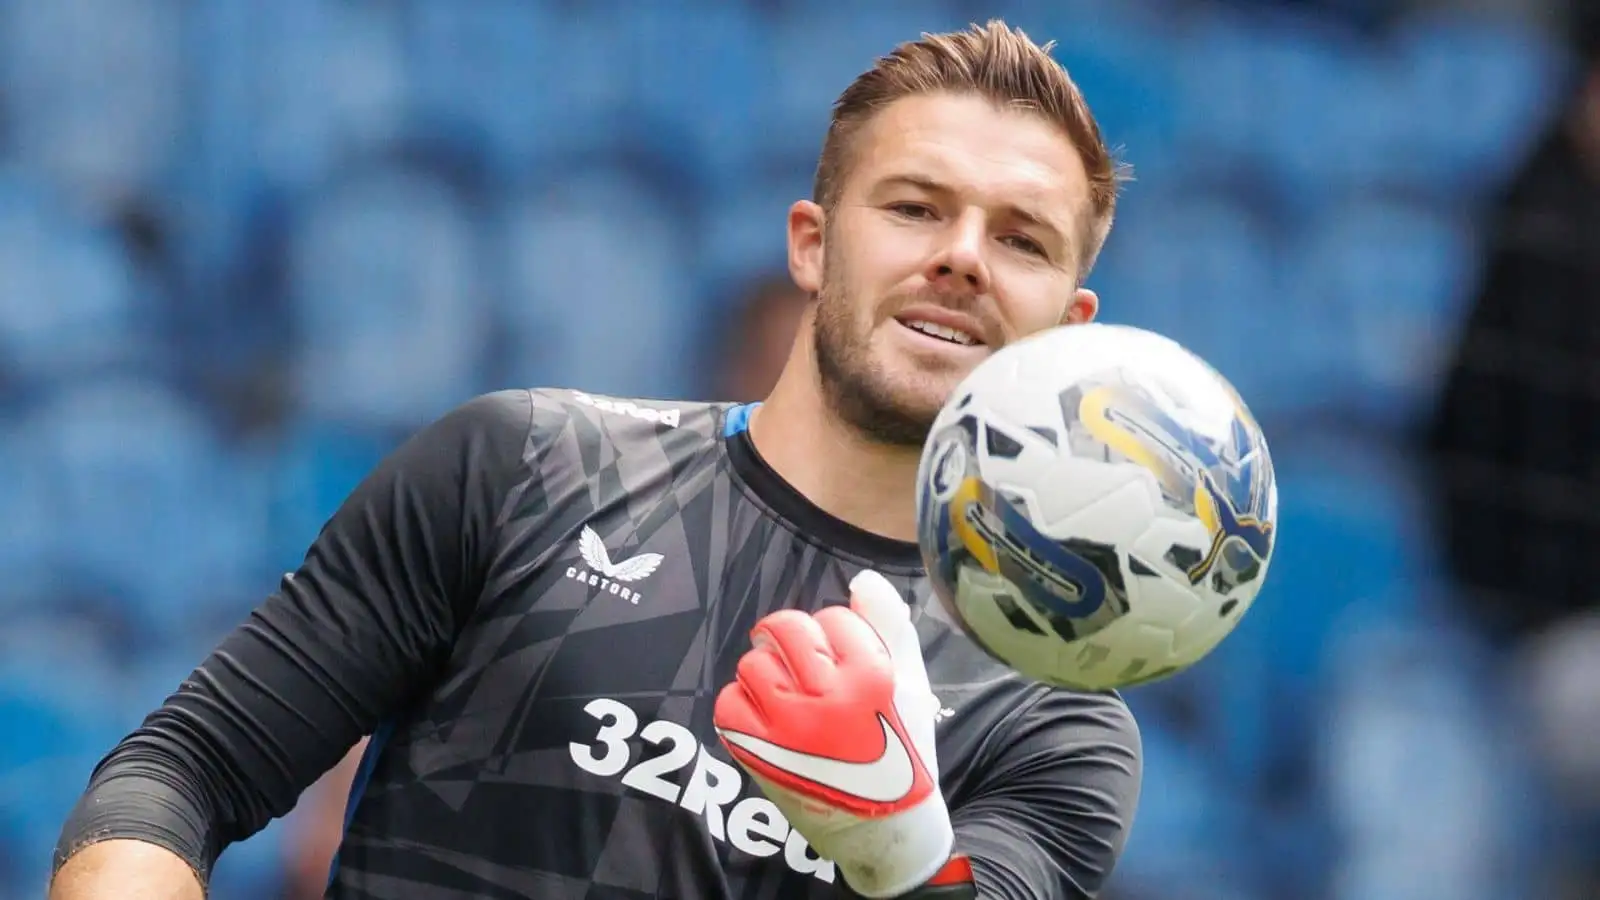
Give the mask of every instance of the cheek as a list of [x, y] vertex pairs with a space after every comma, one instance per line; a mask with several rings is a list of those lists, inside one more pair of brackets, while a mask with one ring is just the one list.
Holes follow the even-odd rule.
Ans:
[[1021, 338], [1065, 323], [1071, 309], [1074, 289], [1069, 286], [1050, 285], [1031, 286], [1024, 293], [1012, 294], [1012, 302], [1006, 305], [1010, 323]]
[[922, 274], [933, 251], [926, 237], [917, 233], [914, 228], [884, 226], [865, 230], [852, 243], [847, 258], [852, 287], [881, 295], [889, 293], [913, 281]]
[[846, 258], [833, 257], [835, 264], [828, 268], [826, 290], [827, 300], [837, 316], [851, 322], [853, 327], [869, 327], [879, 316], [879, 310], [886, 292], [879, 279], [875, 278], [873, 261], [852, 253]]

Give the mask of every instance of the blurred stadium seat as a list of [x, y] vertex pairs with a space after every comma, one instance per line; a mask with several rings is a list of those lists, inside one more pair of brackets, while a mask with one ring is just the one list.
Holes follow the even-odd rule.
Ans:
[[482, 215], [448, 182], [408, 168], [382, 166], [334, 181], [311, 196], [289, 244], [287, 289], [299, 344], [298, 398], [308, 414], [321, 418], [413, 427], [438, 415], [482, 386], [481, 368], [490, 322], [488, 255]]
[[1501, 187], [1542, 131], [1561, 84], [1572, 74], [1565, 50], [1546, 33], [1501, 15], [1454, 15], [1435, 11], [1405, 17], [1391, 41], [1391, 66], [1396, 70], [1396, 98], [1405, 111], [1394, 119], [1396, 138], [1379, 162], [1397, 183], [1413, 184], [1443, 202], [1481, 202]]
[[[674, 361], [688, 358], [699, 330], [693, 245], [678, 223], [682, 221], [660, 189], [628, 171], [572, 170], [559, 180], [532, 185], [515, 195], [506, 214], [505, 246], [509, 277], [500, 312], [506, 328], [504, 352], [511, 382], [579, 386], [594, 392], [669, 398], [690, 396], [694, 391], [693, 372], [674, 365]], [[627, 248], [627, 265], [615, 264], [619, 248]]]
[[546, 4], [535, 0], [487, 0], [464, 4], [428, 3], [419, 5], [404, 30], [409, 53], [403, 73], [409, 105], [422, 119], [460, 122], [481, 135], [494, 159], [510, 166], [569, 134], [559, 121], [583, 108], [574, 98], [587, 90], [596, 90], [596, 81], [574, 71], [558, 79], [561, 50], [569, 36], [558, 28], [562, 24]]
[[1357, 197], [1326, 210], [1303, 244], [1295, 268], [1304, 275], [1289, 296], [1324, 327], [1318, 338], [1337, 357], [1332, 368], [1343, 376], [1330, 385], [1325, 402], [1381, 427], [1408, 428], [1422, 416], [1433, 398], [1468, 302], [1477, 259], [1476, 238], [1462, 217], [1438, 207], [1403, 200]]
[[376, 148], [401, 131], [408, 106], [404, 22], [392, 5], [290, 0], [266, 4], [250, 0], [219, 0], [187, 8], [189, 40], [185, 42], [186, 84], [185, 162], [175, 174], [174, 196], [182, 198], [185, 266], [199, 277], [215, 276], [250, 250], [251, 220], [265, 196], [302, 190], [322, 180], [343, 158]]
[[771, 90], [752, 125], [762, 141], [757, 151], [776, 160], [797, 158], [813, 165], [820, 149], [832, 103], [864, 65], [904, 41], [925, 32], [935, 32], [962, 26], [967, 22], [950, 3], [892, 0], [868, 6], [836, 3], [814, 4], [784, 4], [772, 31]]
[[112, 210], [133, 194], [156, 186], [173, 165], [184, 112], [181, 105], [183, 4], [174, 0], [145, 0], [108, 4], [86, 0], [52, 0], [48, 3], [7, 0], [0, 4], [0, 79], [6, 104], [10, 148], [13, 158], [88, 204]]
[[812, 198], [813, 170], [795, 166], [787, 171], [772, 173], [765, 177], [747, 179], [706, 207], [699, 254], [701, 272], [713, 297], [724, 297], [752, 277], [778, 271], [786, 271], [788, 265], [786, 235], [782, 229], [771, 227], [771, 223], [786, 221], [789, 208], [796, 200]]
[[114, 233], [63, 214], [64, 195], [12, 168], [0, 172], [0, 366], [27, 388], [140, 362], [155, 364], [153, 304]]
[[15, 888], [29, 896], [40, 896], [49, 870], [52, 848], [63, 822], [94, 765], [107, 748], [139, 722], [119, 689], [118, 671], [99, 660], [101, 646], [81, 629], [53, 627], [47, 620], [34, 620], [32, 627], [21, 627], [14, 621], [0, 632], [0, 733], [7, 736], [0, 744], [0, 843], [8, 843], [17, 850]]
[[192, 13], [201, 39], [194, 42], [196, 77], [202, 87], [194, 111], [199, 157], [213, 167], [221, 166], [242, 189], [254, 178], [302, 186], [324, 175], [340, 155], [368, 150], [399, 132], [407, 104], [406, 21], [397, 8], [383, 4], [354, 4], [312, 0], [285, 0], [268, 5], [245, 0], [218, 0]]
[[1019, 4], [1034, 7], [1032, 12], [1022, 12], [1014, 21], [1035, 37], [1056, 41], [1055, 56], [1065, 65], [1093, 109], [1105, 141], [1121, 161], [1130, 164], [1142, 187], [1174, 183], [1189, 165], [1178, 144], [1178, 65], [1171, 46], [1179, 33], [1159, 4], [1138, 0], [1125, 0], [1115, 4]]
[[1152, 804], [1142, 804], [1138, 840], [1131, 841], [1118, 869], [1118, 884], [1128, 897], [1170, 900], [1263, 900], [1267, 896], [1253, 875], [1251, 811], [1247, 800], [1217, 777], [1206, 748], [1180, 742], [1158, 729], [1144, 739], [1146, 783], [1160, 785], [1160, 797]]
[[1224, 191], [1205, 188], [1147, 192], [1145, 186], [1135, 182], [1090, 285], [1103, 294], [1102, 320], [1143, 327], [1177, 337], [1234, 382], [1258, 416], [1287, 413], [1318, 402], [1316, 394], [1305, 389], [1320, 373], [1310, 368], [1314, 360], [1295, 346], [1294, 337], [1304, 333], [1306, 322], [1296, 320], [1302, 311], [1282, 302], [1280, 286], [1288, 276], [1282, 267], [1283, 238], [1266, 212]]
[[[1412, 472], [1386, 443], [1346, 439], [1325, 431], [1287, 434], [1273, 447], [1280, 485], [1280, 518], [1271, 579], [1258, 600], [1249, 623], [1270, 650], [1271, 681], [1287, 692], [1302, 694], [1317, 687], [1326, 661], [1321, 648], [1333, 632], [1332, 624], [1350, 606], [1361, 603], [1370, 616], [1386, 615], [1398, 622], [1415, 621], [1422, 608], [1417, 589], [1433, 582], [1424, 577], [1434, 562], [1432, 537], [1428, 531], [1423, 497]], [[1411, 598], [1411, 604], [1373, 602], [1378, 598]]]
[[404, 431], [364, 428], [352, 423], [320, 422], [303, 416], [269, 442], [234, 455], [230, 461], [235, 475], [244, 475], [258, 485], [265, 485], [265, 501], [252, 509], [263, 511], [270, 526], [261, 549], [265, 576], [258, 589], [262, 594], [276, 586], [277, 576], [297, 568], [317, 532], [359, 482], [400, 441]]
[[1531, 787], [1510, 750], [1500, 693], [1481, 671], [1482, 648], [1463, 643], [1461, 630], [1435, 618], [1396, 619], [1385, 607], [1406, 605], [1402, 590], [1354, 606], [1339, 618], [1327, 650], [1330, 668], [1317, 757], [1336, 836], [1345, 853], [1332, 881], [1331, 896], [1339, 900], [1422, 900], [1443, 896], [1480, 900], [1524, 894], [1530, 821], [1520, 803]]
[[1337, 135], [1328, 133], [1327, 122], [1337, 120], [1337, 104], [1332, 102], [1344, 80], [1351, 53], [1359, 48], [1337, 24], [1302, 13], [1257, 8], [1236, 9], [1224, 4], [1184, 18], [1178, 40], [1174, 45], [1177, 131], [1180, 143], [1178, 164], [1191, 176], [1250, 186], [1260, 192], [1291, 191], [1314, 162], [1309, 155], [1318, 152], [1344, 152]]
[[28, 461], [24, 466], [49, 486], [46, 500], [52, 512], [43, 529], [48, 550], [40, 555], [80, 580], [108, 586], [139, 609], [139, 616], [164, 629], [176, 629], [208, 601], [250, 577], [254, 554], [261, 541], [260, 522], [230, 503], [245, 486], [240, 480], [219, 478], [217, 441], [209, 423], [185, 399], [152, 380], [132, 378], [115, 381], [98, 381], [61, 389], [23, 421], [15, 435]]
[[42, 573], [50, 565], [45, 559], [51, 550], [49, 537], [56, 532], [49, 519], [54, 508], [49, 496], [49, 486], [36, 462], [37, 455], [24, 452], [24, 431], [7, 421], [0, 425], [0, 572], [6, 573], [9, 589], [0, 593], [0, 610], [11, 607], [23, 584], [31, 584], [44, 579]]
[[[673, 4], [637, 4], [622, 0], [611, 0], [611, 16], [602, 12], [607, 4], [588, 8], [576, 18], [591, 25], [587, 39], [616, 46], [617, 52], [601, 57], [602, 65], [614, 65], [627, 76], [622, 85], [625, 106], [650, 129], [636, 135], [681, 171], [693, 175], [692, 188], [715, 192], [763, 170], [773, 149], [765, 143], [762, 131], [750, 127], [766, 110], [775, 71], [771, 60], [773, 32], [766, 28], [762, 11], [751, 5], [710, 0], [686, 0]], [[820, 146], [820, 128], [808, 141], [777, 155], [784, 156]], [[585, 55], [582, 42], [569, 43], [574, 55]], [[551, 122], [550, 134], [559, 135], [564, 129], [559, 122]], [[684, 97], [698, 98], [686, 106]], [[587, 108], [580, 100], [573, 108]]]

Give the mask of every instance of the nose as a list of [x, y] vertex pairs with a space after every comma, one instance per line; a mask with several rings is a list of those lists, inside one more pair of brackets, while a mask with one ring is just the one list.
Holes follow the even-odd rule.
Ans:
[[987, 293], [989, 289], [989, 276], [984, 254], [986, 243], [986, 225], [978, 211], [973, 212], [953, 220], [943, 236], [942, 242], [930, 263], [926, 277], [930, 284], [949, 290], [975, 294]]

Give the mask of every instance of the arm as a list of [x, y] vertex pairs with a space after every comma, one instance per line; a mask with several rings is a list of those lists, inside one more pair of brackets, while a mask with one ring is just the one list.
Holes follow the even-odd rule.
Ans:
[[58, 843], [51, 900], [200, 898], [212, 864], [229, 844], [245, 839], [291, 809], [303, 792], [378, 724], [426, 690], [450, 652], [457, 628], [475, 601], [502, 499], [524, 475], [522, 456], [531, 424], [531, 397], [526, 391], [478, 397], [423, 430], [386, 459], [356, 488], [314, 541], [302, 565], [180, 685], [177, 691], [98, 764]]
[[1092, 900], [1104, 887], [1125, 844], [1139, 798], [1142, 773], [1142, 750], [1137, 726], [1126, 705], [1112, 697], [1048, 691], [1015, 718], [999, 751], [987, 764], [971, 796], [952, 811], [957, 853], [968, 855], [978, 895], [989, 900]]

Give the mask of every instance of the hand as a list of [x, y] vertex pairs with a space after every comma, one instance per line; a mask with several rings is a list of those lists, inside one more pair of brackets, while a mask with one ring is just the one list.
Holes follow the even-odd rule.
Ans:
[[934, 729], [939, 703], [932, 693], [908, 605], [888, 581], [874, 571], [863, 571], [851, 582], [851, 605], [827, 607], [814, 615], [783, 609], [758, 621], [751, 635], [753, 646], [740, 661], [736, 680], [720, 691], [713, 721], [727, 750], [819, 854], [834, 863], [850, 889], [867, 898], [885, 898], [912, 891], [938, 873], [950, 857], [954, 838], [948, 810], [939, 788]]

